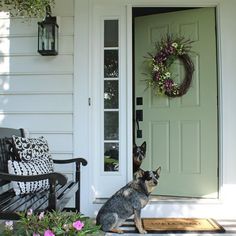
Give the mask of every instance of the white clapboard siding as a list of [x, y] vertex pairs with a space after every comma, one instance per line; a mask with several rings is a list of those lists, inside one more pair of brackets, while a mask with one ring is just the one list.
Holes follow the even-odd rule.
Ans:
[[56, 2], [55, 6], [51, 8], [52, 12], [52, 15], [67, 16], [74, 16], [74, 0], [57, 0], [54, 2]]
[[2, 73], [6, 74], [10, 73], [18, 73], [23, 74], [21, 73], [30, 74], [34, 73], [37, 74], [45, 74], [49, 73], [54, 74], [61, 74], [61, 73], [65, 74], [69, 74], [73, 73], [73, 56], [71, 55], [60, 55], [52, 57], [53, 56], [43, 56], [37, 55], [39, 56], [19, 56], [5, 57], [1, 58], [0, 56], [0, 61], [2, 61], [0, 68], [0, 74]]
[[[62, 160], [66, 159], [70, 159], [74, 158], [73, 154], [69, 153], [55, 153], [51, 152], [51, 149], [50, 151], [53, 159]], [[63, 169], [63, 164], [62, 167]], [[50, 147], [49, 148], [50, 150]]]
[[3, 113], [1, 109], [0, 110], [0, 126], [4, 127], [17, 128], [24, 128], [30, 131], [30, 132], [39, 133], [43, 133], [41, 134], [48, 133], [68, 132], [72, 133], [73, 131], [73, 124], [72, 126], [73, 119], [73, 115], [71, 114], [32, 114], [26, 113], [20, 114], [16, 114]]
[[30, 113], [31, 112], [48, 112], [48, 113], [52, 112], [67, 113], [71, 113], [73, 108], [72, 107], [72, 99], [73, 99], [72, 95], [63, 94], [59, 95], [58, 94], [48, 95], [43, 95], [45, 94], [39, 95], [40, 94], [34, 95], [30, 95], [24, 94], [26, 95], [0, 95], [0, 108], [6, 112], [19, 112], [21, 111]]
[[72, 145], [73, 137], [72, 133], [44, 133], [46, 134], [38, 133], [30, 133], [30, 136], [33, 137], [38, 137], [43, 135], [47, 140], [51, 151], [53, 153], [64, 153], [71, 154], [73, 153], [73, 149]]
[[[20, 18], [1, 18], [0, 21], [0, 37], [7, 37], [28, 36], [37, 36], [38, 32], [38, 24], [39, 19], [33, 18], [28, 20], [24, 20]], [[70, 16], [60, 17], [62, 16], [57, 16], [57, 20], [59, 27], [59, 34], [60, 36], [69, 35], [73, 35], [74, 33], [73, 28], [74, 30], [74, 18]]]
[[[37, 48], [38, 39], [37, 36], [27, 36], [29, 37], [23, 36], [11, 37], [10, 39], [6, 36], [1, 38], [0, 39], [0, 56], [17, 55], [38, 55]], [[59, 49], [60, 55], [65, 54], [73, 54], [73, 37], [72, 35], [68, 36], [63, 36], [62, 34], [59, 38]]]
[[36, 93], [72, 93], [73, 91], [73, 75], [71, 74], [67, 74], [65, 75], [0, 75], [0, 94], [7, 94]]
[[[55, 0], [56, 4], [52, 11], [52, 16], [57, 16], [57, 20], [59, 27], [59, 54], [56, 56], [42, 56], [37, 53], [37, 33], [38, 27], [37, 22], [43, 20], [34, 18], [29, 20], [23, 20], [19, 17], [9, 18], [6, 14], [0, 13], [0, 116], [0, 127], [23, 128], [27, 129], [31, 137], [35, 137], [44, 136], [48, 141], [50, 150], [54, 159], [64, 159], [73, 158], [73, 111], [74, 57], [74, 0]], [[55, 166], [55, 170], [64, 173], [69, 179], [73, 179], [75, 174], [72, 163], [68, 165]], [[67, 206], [73, 208], [75, 199], [73, 198]]]

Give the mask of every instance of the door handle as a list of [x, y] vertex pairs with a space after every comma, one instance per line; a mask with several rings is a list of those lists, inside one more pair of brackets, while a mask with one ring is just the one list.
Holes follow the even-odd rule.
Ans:
[[137, 138], [142, 138], [142, 130], [140, 130], [139, 123], [141, 121], [143, 121], [143, 110], [136, 110], [136, 117], [137, 131]]
[[143, 110], [136, 110], [136, 120], [141, 121], [143, 121]]

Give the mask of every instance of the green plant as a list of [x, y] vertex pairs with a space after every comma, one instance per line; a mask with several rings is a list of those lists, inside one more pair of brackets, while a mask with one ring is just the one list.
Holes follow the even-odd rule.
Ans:
[[48, 5], [52, 6], [55, 4], [55, 0], [0, 0], [0, 6], [1, 10], [9, 11], [11, 16], [30, 17], [39, 17], [41, 18], [45, 16], [45, 9]]
[[49, 212], [42, 212], [35, 215], [32, 210], [27, 211], [29, 212], [19, 213], [20, 217], [20, 220], [15, 222], [11, 221], [6, 221], [4, 227], [3, 232], [1, 232], [1, 235], [6, 236], [51, 236], [63, 235], [70, 236], [76, 236], [100, 234], [99, 226], [95, 225], [95, 223], [90, 219], [77, 212], [67, 212], [63, 211], [61, 212], [57, 211]]

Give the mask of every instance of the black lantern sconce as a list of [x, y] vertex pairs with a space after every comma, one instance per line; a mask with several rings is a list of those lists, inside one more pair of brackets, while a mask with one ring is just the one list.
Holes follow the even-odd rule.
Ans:
[[56, 21], [56, 17], [52, 16], [51, 15], [51, 10], [50, 6], [47, 6], [46, 9], [46, 15], [45, 19], [41, 22], [38, 22], [38, 51], [41, 55], [46, 56], [50, 56], [57, 55], [58, 53], [58, 30], [59, 28]]

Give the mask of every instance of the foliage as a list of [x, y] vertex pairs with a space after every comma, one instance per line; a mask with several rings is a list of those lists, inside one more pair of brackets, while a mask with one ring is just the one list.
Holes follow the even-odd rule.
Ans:
[[29, 212], [19, 213], [20, 217], [20, 220], [16, 222], [10, 221], [6, 221], [3, 231], [0, 235], [7, 236], [18, 236], [22, 235], [29, 236], [50, 236], [63, 235], [70, 236], [95, 235], [99, 234], [100, 230], [99, 229], [100, 227], [94, 224], [91, 219], [88, 218], [79, 213], [75, 212], [67, 212], [61, 211], [63, 212], [55, 211], [46, 213], [42, 212], [38, 214], [34, 214], [32, 210], [27, 211]]
[[0, 0], [0, 9], [4, 11], [9, 11], [11, 16], [30, 17], [38, 17], [43, 18], [45, 15], [45, 9], [48, 5], [52, 6], [55, 4], [55, 0]]
[[[155, 55], [149, 54], [148, 65], [151, 77], [151, 78], [146, 80], [148, 87], [152, 87], [157, 95], [162, 95], [164, 94], [168, 96], [173, 97], [181, 96], [186, 93], [190, 85], [194, 68], [193, 64], [188, 54], [190, 52], [191, 46], [192, 41], [186, 40], [182, 37], [176, 37], [168, 35], [164, 39], [163, 37], [161, 41], [156, 43], [156, 51]], [[184, 63], [186, 75], [181, 85], [179, 85], [173, 81], [173, 74], [170, 69], [171, 65], [178, 59]]]

